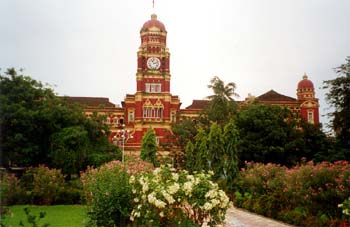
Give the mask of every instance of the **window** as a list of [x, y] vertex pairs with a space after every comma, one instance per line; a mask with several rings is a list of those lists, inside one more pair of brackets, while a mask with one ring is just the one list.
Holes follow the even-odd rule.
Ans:
[[105, 121], [107, 124], [110, 124], [110, 118], [108, 116]]
[[171, 114], [171, 122], [176, 122], [176, 113], [172, 111]]
[[159, 83], [146, 83], [145, 86], [145, 91], [149, 93], [160, 93], [161, 91], [161, 84]]
[[116, 116], [114, 119], [113, 117], [113, 122], [114, 124], [118, 124], [118, 118]]
[[130, 111], [128, 115], [128, 118], [129, 122], [134, 122], [134, 112], [132, 111]]
[[152, 107], [144, 107], [143, 110], [143, 117], [146, 118], [151, 118], [152, 116]]
[[308, 113], [308, 117], [307, 115], [308, 121], [309, 123], [313, 124], [314, 122], [314, 114], [312, 110], [309, 110]]

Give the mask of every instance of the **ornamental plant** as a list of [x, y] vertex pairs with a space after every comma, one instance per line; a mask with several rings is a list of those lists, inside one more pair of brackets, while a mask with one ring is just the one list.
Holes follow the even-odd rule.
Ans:
[[131, 187], [129, 183], [129, 178], [130, 174], [134, 174], [143, 171], [149, 171], [152, 166], [150, 163], [143, 162], [137, 159], [127, 160], [126, 165], [119, 161], [113, 161], [105, 164], [97, 168], [93, 168], [89, 167], [84, 173], [81, 173], [81, 178], [83, 185], [83, 196], [88, 206], [88, 215], [90, 219], [90, 224], [93, 226], [102, 226], [106, 227], [113, 226], [127, 226], [130, 221], [130, 214], [132, 210], [132, 198]]
[[132, 188], [134, 206], [130, 218], [136, 226], [150, 227], [175, 226], [202, 226], [205, 222], [209, 226], [221, 226], [225, 218], [225, 214], [227, 209], [230, 205], [229, 199], [226, 195], [224, 191], [220, 190], [217, 184], [211, 181], [212, 172], [207, 174], [202, 172], [191, 175], [185, 169], [178, 172], [173, 168], [166, 166], [162, 166], [149, 173], [142, 173], [131, 176], [129, 181]]

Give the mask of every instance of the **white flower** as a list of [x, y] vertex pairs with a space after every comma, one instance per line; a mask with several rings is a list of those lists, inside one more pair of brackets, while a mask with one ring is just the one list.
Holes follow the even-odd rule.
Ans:
[[178, 181], [179, 175], [176, 173], [172, 173], [172, 176], [173, 180]]
[[164, 217], [164, 215], [163, 211], [159, 213], [160, 217]]
[[160, 200], [156, 200], [154, 204], [157, 208], [165, 208], [166, 204], [166, 203]]
[[135, 197], [137, 198], [134, 198], [134, 202], [138, 203], [139, 202], [139, 198]]
[[207, 210], [208, 211], [212, 209], [213, 207], [211, 203], [207, 202], [203, 205], [204, 210]]
[[180, 188], [180, 187], [178, 183], [174, 183], [173, 185], [169, 186], [168, 191], [170, 195], [175, 194]]
[[135, 182], [135, 177], [133, 176], [131, 176], [129, 180], [129, 183], [132, 184]]
[[148, 191], [149, 187], [147, 182], [143, 182], [145, 183], [142, 185], [142, 192], [144, 193]]
[[189, 181], [187, 182], [185, 182], [183, 188], [183, 189], [185, 193], [185, 194], [190, 196], [192, 192], [193, 188], [193, 182]]
[[156, 198], [154, 195], [154, 193], [152, 193], [147, 196], [148, 201], [150, 204], [154, 204], [157, 199]]
[[173, 197], [165, 191], [163, 189], [162, 193], [164, 197], [168, 202], [169, 204], [173, 204], [175, 201]]

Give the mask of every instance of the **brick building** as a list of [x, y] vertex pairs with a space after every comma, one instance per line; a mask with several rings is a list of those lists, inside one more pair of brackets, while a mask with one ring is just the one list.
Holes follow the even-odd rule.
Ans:
[[[140, 31], [141, 44], [137, 53], [136, 92], [133, 94], [127, 94], [121, 106], [116, 105], [110, 102], [108, 98], [81, 97], [66, 97], [67, 101], [81, 103], [85, 109], [85, 113], [88, 117], [94, 113], [105, 116], [105, 123], [111, 126], [110, 142], [118, 143], [124, 140], [125, 147], [128, 149], [138, 149], [141, 145], [142, 138], [147, 129], [151, 127], [155, 130], [158, 140], [164, 140], [167, 134], [171, 133], [171, 124], [180, 118], [185, 117], [195, 118], [208, 104], [208, 100], [193, 100], [192, 104], [184, 109], [180, 109], [181, 104], [179, 97], [171, 94], [170, 87], [171, 80], [170, 67], [170, 53], [167, 47], [167, 32], [163, 23], [158, 20], [156, 15], [152, 14], [150, 19], [144, 23]], [[319, 123], [318, 100], [315, 96], [314, 85], [305, 74], [303, 78], [297, 85], [297, 98], [289, 97], [278, 93], [272, 90], [264, 94], [256, 97], [249, 96], [246, 101], [256, 99], [263, 104], [272, 105], [279, 105], [286, 106], [299, 116], [311, 123]]]

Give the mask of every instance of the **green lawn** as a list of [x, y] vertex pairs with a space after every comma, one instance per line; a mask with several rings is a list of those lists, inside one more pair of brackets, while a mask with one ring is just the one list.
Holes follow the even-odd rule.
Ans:
[[40, 220], [39, 225], [40, 226], [45, 223], [50, 224], [50, 227], [84, 227], [86, 222], [87, 222], [88, 218], [86, 214], [86, 207], [81, 205], [67, 205], [45, 206], [39, 206], [19, 205], [14, 206], [9, 206], [10, 214], [5, 217], [5, 223], [4, 221], [6, 227], [19, 227], [19, 223], [22, 219], [24, 226], [29, 227], [24, 210], [25, 207], [29, 207], [30, 211], [30, 214], [35, 215], [39, 218], [39, 213], [42, 211], [46, 212], [46, 215], [44, 219]]

